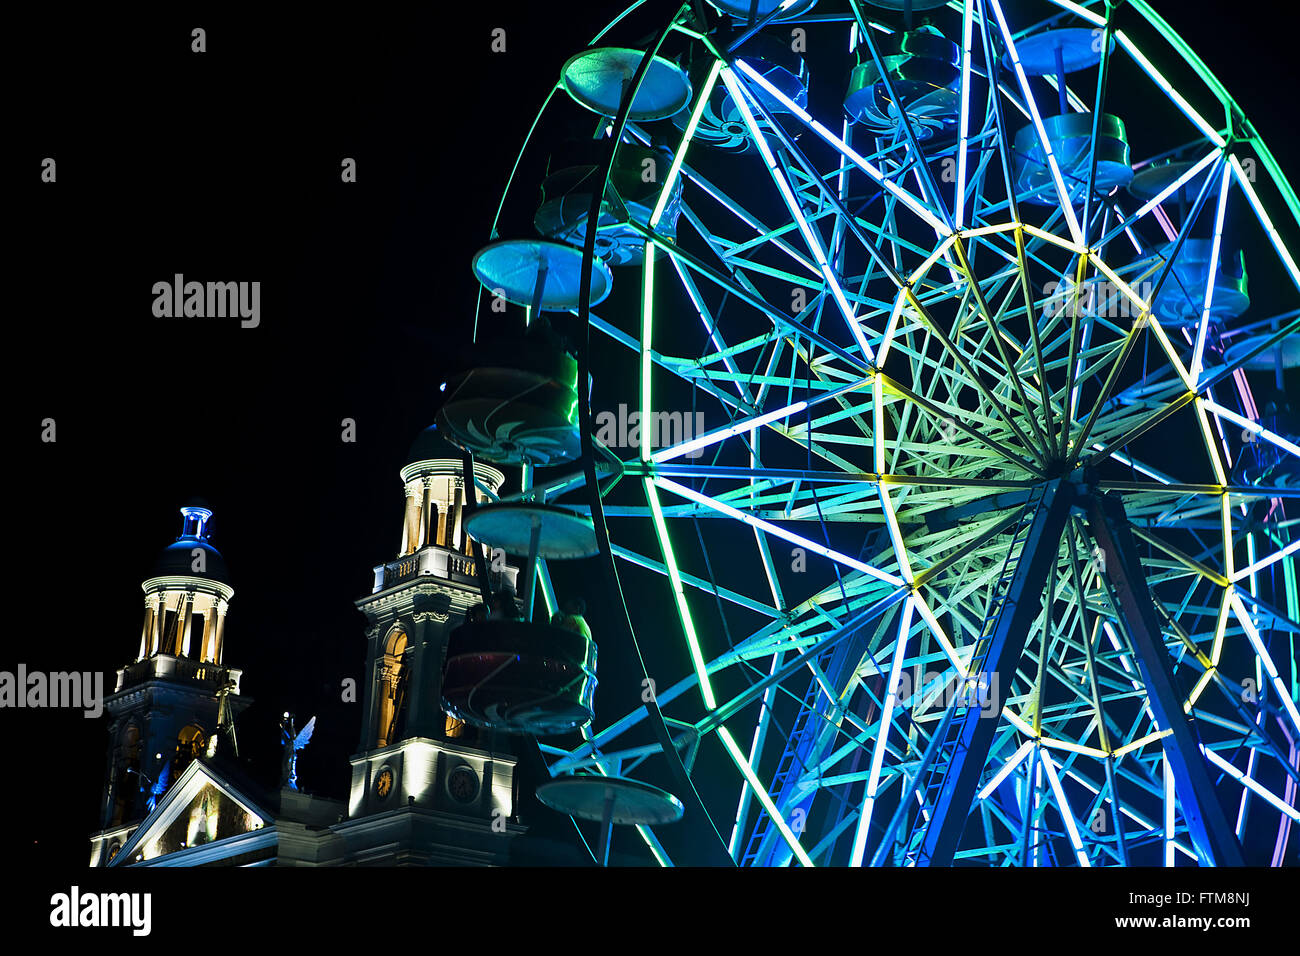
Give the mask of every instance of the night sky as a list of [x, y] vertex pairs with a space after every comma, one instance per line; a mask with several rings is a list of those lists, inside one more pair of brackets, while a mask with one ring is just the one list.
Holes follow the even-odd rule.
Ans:
[[[397, 474], [410, 441], [433, 419], [440, 384], [470, 336], [476, 291], [469, 258], [484, 243], [516, 150], [561, 65], [614, 14], [614, 4], [473, 3], [331, 8], [286, 17], [213, 5], [182, 13], [111, 7], [91, 15], [27, 7], [9, 34], [27, 66], [9, 94], [18, 134], [9, 136], [7, 179], [21, 200], [9, 223], [12, 250], [6, 357], [10, 435], [9, 634], [0, 653], [0, 669], [101, 670], [111, 692], [115, 671], [135, 656], [142, 618], [141, 582], [179, 529], [178, 507], [198, 495], [214, 509], [212, 542], [226, 557], [235, 593], [227, 625], [225, 663], [244, 669], [243, 692], [255, 700], [239, 727], [242, 750], [267, 785], [277, 782], [279, 713], [319, 717], [315, 738], [298, 763], [303, 788], [343, 798], [362, 707], [340, 702], [340, 681], [363, 676], [364, 622], [351, 601], [370, 592], [373, 566], [396, 556], [401, 537], [402, 490]], [[24, 821], [10, 844], [26, 864], [73, 875], [84, 867], [105, 781], [106, 719], [84, 720], [77, 711], [0, 711], [7, 753], [4, 819]], [[1300, 169], [1293, 91], [1278, 82], [1294, 70], [1292, 34], [1270, 26], [1262, 7], [1169, 0], [1156, 5], [1237, 98], [1288, 174]], [[261, 326], [242, 330], [237, 320], [155, 319], [150, 288], [177, 273], [198, 281], [262, 281]], [[573, 833], [522, 789], [524, 820], [568, 859], [580, 860]], [[623, 648], [601, 646], [602, 681], [634, 672]], [[208, 53], [190, 53], [190, 29], [206, 28]], [[58, 183], [39, 182], [40, 161], [57, 159]], [[358, 183], [339, 182], [342, 158], [356, 158]], [[494, 27], [506, 29], [507, 53], [489, 51]], [[623, 841], [633, 863], [651, 861], [634, 838]], [[610, 609], [589, 592], [594, 630]], [[39, 439], [46, 417], [57, 422], [57, 443]], [[343, 418], [355, 419], [357, 442], [341, 441]]]

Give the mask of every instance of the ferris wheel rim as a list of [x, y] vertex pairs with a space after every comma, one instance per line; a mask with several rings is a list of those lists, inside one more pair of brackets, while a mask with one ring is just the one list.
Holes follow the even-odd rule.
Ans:
[[[1189, 380], [1190, 376], [1179, 365], [1178, 369], [1182, 372], [1182, 377], [1191, 390], [1198, 391], [1195, 386], [1201, 383], [1199, 379], [1193, 379]], [[1153, 12], [1150, 12], [1147, 4], [1139, 2], [1135, 2], [1133, 6], [1141, 8], [1146, 11], [1148, 11], [1143, 13], [1150, 23], [1152, 19], [1155, 16]], [[1300, 223], [1300, 213], [1297, 212], [1297, 208], [1294, 203], [1294, 196], [1292, 196], [1287, 203], [1293, 214], [1296, 215], [1297, 223]], [[1236, 163], [1236, 169], [1230, 169], [1228, 165], [1225, 162], [1223, 173], [1225, 183], [1229, 172], [1237, 172], [1240, 168], [1240, 164]], [[584, 252], [584, 258], [594, 258], [594, 252], [589, 242]], [[1053, 2], [1059, 7], [1067, 9], [1078, 5], [1076, 4], [1066, 4], [1062, 3], [1057, 0], [1049, 0], [1049, 2]], [[647, 489], [652, 483], [663, 487], [662, 484], [657, 480], [652, 480], [650, 476], [646, 476], [642, 479], [647, 482]], [[589, 476], [588, 483], [588, 490], [593, 489], [597, 487], [593, 477]], [[1160, 25], [1156, 25], [1157, 32], [1161, 30], [1161, 25], [1163, 25], [1164, 29], [1168, 29], [1166, 24], [1156, 16], [1156, 19]], [[1254, 205], [1257, 213], [1260, 212], [1262, 207], [1260, 207], [1257, 200], [1252, 200], [1252, 205]], [[1024, 223], [1016, 222], [1011, 224], [1011, 228], [1018, 228], [1027, 225]], [[611, 151], [611, 162], [613, 157], [613, 153], [617, 147], [617, 136], [614, 141], [616, 146]], [[612, 552], [608, 555], [608, 559], [612, 564], [614, 556]], [[1258, 142], [1260, 147], [1262, 147], [1262, 142], [1255, 137], [1251, 142]], [[1286, 181], [1278, 176], [1274, 181], [1283, 183]], [[589, 451], [584, 457], [588, 460], [592, 459]], [[1230, 112], [1235, 109], [1235, 104], [1233, 104], [1228, 108]], [[961, 237], [959, 232], [956, 236], [957, 240], [960, 241]], [[1273, 239], [1275, 238], [1275, 234], [1271, 234], [1269, 238]], [[994, 6], [997, 6], [996, 0], [992, 0]], [[1246, 186], [1244, 178], [1239, 179]], [[584, 435], [584, 444], [587, 444], [587, 439]], [[762, 136], [758, 137], [758, 141], [762, 142]], [[1171, 358], [1173, 358], [1172, 349], [1170, 349], [1171, 354]], [[579, 310], [582, 311], [586, 311], [585, 307]], [[593, 234], [597, 230], [590, 230]], [[1280, 248], [1276, 244], [1274, 248]], [[1271, 162], [1271, 154], [1268, 154], [1270, 159]], [[1231, 103], [1231, 99], [1226, 102]], [[1292, 268], [1294, 268], [1294, 264], [1292, 262]], [[1177, 362], [1176, 357], [1173, 361]], [[936, 265], [933, 262], [932, 267]], [[590, 429], [584, 429], [584, 432], [588, 430]], [[1151, 16], [1147, 16], [1149, 12]], [[1199, 63], [1199, 59], [1195, 62]], [[1271, 168], [1269, 172], [1273, 172]], [[1200, 65], [1203, 69], [1203, 64]], [[1227, 155], [1226, 152], [1222, 155]], [[811, 432], [811, 427], [808, 431]], [[1234, 612], [1237, 610], [1234, 607]], [[1123, 42], [1121, 39], [1121, 45]]]

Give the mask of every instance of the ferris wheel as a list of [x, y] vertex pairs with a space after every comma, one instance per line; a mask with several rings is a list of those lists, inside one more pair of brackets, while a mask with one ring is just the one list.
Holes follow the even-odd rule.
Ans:
[[[712, 0], [708, 3], [634, 4], [566, 63], [523, 148], [548, 158], [543, 181], [509, 183], [503, 202], [531, 203], [532, 233], [494, 234], [472, 265], [482, 287], [474, 350], [445, 389], [439, 427], [474, 458], [522, 468], [520, 488], [466, 521], [476, 541], [527, 557], [524, 621], [494, 657], [482, 624], [474, 639], [479, 709], [461, 706], [463, 719], [538, 737], [552, 780], [538, 795], [555, 810], [602, 822], [600, 860], [616, 824], [629, 824], [657, 862], [759, 865], [1223, 865], [1296, 863], [1300, 753], [1297, 569], [1300, 429], [1283, 377], [1300, 362], [1300, 271], [1286, 243], [1300, 237], [1300, 205], [1263, 141], [1215, 77], [1149, 4], [1023, 0]], [[623, 654], [644, 677], [641, 697], [595, 696], [595, 645], [568, 652], [541, 615], [558, 607], [548, 561], [588, 561], [627, 626], [599, 635], [604, 660]], [[532, 670], [498, 688], [525, 625], [538, 628]], [[670, 853], [664, 825], [692, 833]]]

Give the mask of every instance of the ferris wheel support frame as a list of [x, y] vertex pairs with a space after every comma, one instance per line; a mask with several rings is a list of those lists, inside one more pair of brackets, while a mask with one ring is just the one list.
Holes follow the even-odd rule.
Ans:
[[[1038, 598], [1055, 566], [1055, 560], [1074, 498], [1073, 476], [1051, 480], [1043, 486], [1012, 576], [1006, 584], [1006, 596], [995, 605], [992, 632], [976, 644], [971, 661], [971, 677], [978, 673], [996, 675], [1013, 671], [1023, 652], [1041, 603]], [[915, 858], [917, 865], [950, 865], [968, 815], [999, 722], [958, 694], [950, 706], [944, 743], [953, 746], [947, 762], [931, 771], [941, 774], [938, 791]], [[1001, 716], [1004, 703], [1001, 681], [990, 681], [991, 713]]]
[[1184, 718], [1184, 708], [1176, 695], [1156, 609], [1146, 581], [1140, 571], [1140, 560], [1120, 500], [1111, 494], [1093, 498], [1089, 510], [1089, 530], [1105, 555], [1106, 579], [1121, 622], [1125, 625], [1136, 652], [1135, 660], [1145, 683], [1156, 725], [1169, 733], [1163, 743], [1166, 765], [1171, 769], [1184, 818], [1203, 865], [1244, 866], [1243, 853], [1217, 797], [1198, 743]]

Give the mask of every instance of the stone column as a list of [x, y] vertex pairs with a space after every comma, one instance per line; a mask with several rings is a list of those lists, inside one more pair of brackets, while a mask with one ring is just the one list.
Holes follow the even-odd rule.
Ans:
[[403, 522], [403, 540], [401, 553], [405, 555], [411, 553], [417, 549], [419, 540], [421, 519], [419, 507], [419, 503], [416, 499], [416, 490], [409, 482], [405, 489], [405, 508]]
[[214, 659], [211, 655], [212, 650], [213, 626], [213, 619], [215, 611], [215, 598], [208, 598], [208, 605], [204, 611], [204, 623], [200, 643], [200, 651], [199, 660], [204, 661], [213, 661]]
[[159, 591], [156, 595], [156, 606], [154, 610], [154, 632], [152, 654], [163, 653], [162, 642], [164, 637], [165, 617], [165, 592]]
[[145, 612], [139, 651], [137, 660], [144, 660], [149, 651], [149, 640], [153, 624], [152, 607], [150, 600], [146, 597], [145, 604]]
[[393, 698], [393, 691], [397, 678], [397, 667], [385, 657], [376, 662], [376, 688], [378, 704], [376, 718], [376, 747], [383, 747], [388, 745], [387, 733], [393, 719], [395, 702]]
[[186, 593], [178, 604], [178, 626], [180, 633], [179, 642], [180, 650], [178, 656], [188, 657], [191, 633], [191, 623], [194, 600], [194, 591]]
[[461, 541], [462, 499], [463, 490], [461, 481], [456, 479], [452, 497], [451, 507], [448, 522], [446, 547], [450, 550], [458, 551]]
[[432, 532], [431, 527], [434, 514], [431, 508], [431, 478], [425, 477], [422, 483], [423, 488], [421, 510], [421, 532], [418, 545], [422, 547], [432, 543]]
[[404, 503], [402, 541], [399, 554], [404, 555], [410, 552], [410, 515], [411, 495], [409, 486], [407, 487]]
[[217, 619], [213, 641], [213, 662], [219, 665], [222, 659], [224, 639], [224, 627], [225, 615], [229, 604], [223, 599], [218, 599], [216, 609]]

